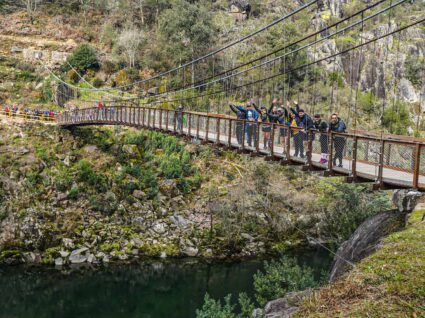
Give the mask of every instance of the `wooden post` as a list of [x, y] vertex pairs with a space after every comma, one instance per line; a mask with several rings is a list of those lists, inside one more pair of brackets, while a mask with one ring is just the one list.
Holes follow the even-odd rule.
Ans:
[[169, 129], [169, 110], [166, 110], [166, 130], [168, 133]]
[[271, 124], [270, 145], [270, 156], [274, 156], [274, 148], [275, 132], [275, 124], [273, 123]]
[[219, 144], [220, 144], [220, 118], [217, 118], [216, 137], [216, 143]]
[[192, 118], [191, 113], [188, 113], [188, 135], [190, 139], [191, 137], [191, 122]]
[[147, 116], [148, 114], [147, 119], [147, 128], [150, 128], [151, 111], [151, 108], [148, 108], [148, 112]]
[[328, 173], [332, 173], [333, 169], [333, 142], [334, 136], [332, 131], [330, 131], [329, 136], [328, 151], [329, 149], [328, 167]]
[[356, 181], [357, 177], [357, 156], [358, 150], [357, 152], [358, 142], [358, 138], [356, 135], [354, 138], [353, 150], [353, 154], [352, 171], [352, 177], [354, 182]]
[[163, 110], [161, 109], [159, 109], [159, 114], [160, 118], [159, 125], [159, 129], [162, 130], [162, 116]]
[[197, 115], [197, 125], [196, 132], [196, 136], [199, 141], [200, 138], [200, 120], [201, 116], [199, 115]]
[[141, 116], [140, 117], [141, 109], [142, 108], [138, 107], [138, 111], [136, 112], [138, 112], [137, 121], [137, 125], [140, 126], [140, 122]]
[[203, 141], [208, 142], [209, 128], [209, 118], [210, 117], [206, 116], [206, 127], [205, 140]]
[[174, 125], [173, 130], [174, 134], [176, 134], [176, 130], [177, 120], [176, 111], [174, 111], [173, 123]]
[[231, 143], [232, 137], [232, 124], [233, 120], [231, 119], [229, 119], [229, 125], [228, 140], [228, 147], [231, 148], [232, 146], [232, 141]]
[[256, 153], [259, 154], [260, 135], [260, 125], [257, 121], [255, 124], [256, 125], [255, 130], [256, 128], [256, 135], [254, 140], [255, 148]]
[[382, 189], [383, 187], [383, 177], [384, 159], [385, 143], [384, 139], [381, 139], [380, 151], [379, 160], [378, 179], [377, 178], [378, 187]]
[[313, 166], [312, 165], [312, 160], [313, 142], [313, 135], [314, 137], [312, 130], [308, 130], [307, 133], [308, 142], [307, 145], [307, 163], [308, 169], [312, 170]]
[[419, 188], [419, 184], [420, 166], [420, 158], [421, 146], [420, 144], [416, 144], [415, 151], [415, 162], [413, 174], [413, 187], [414, 189], [418, 189]]
[[291, 127], [289, 126], [287, 127], [286, 146], [286, 161], [289, 162], [291, 161], [290, 149], [291, 145]]
[[243, 123], [242, 136], [242, 143], [241, 147], [242, 145], [241, 149], [244, 150], [245, 150], [245, 143], [246, 127], [246, 121], [244, 120], [241, 122]]

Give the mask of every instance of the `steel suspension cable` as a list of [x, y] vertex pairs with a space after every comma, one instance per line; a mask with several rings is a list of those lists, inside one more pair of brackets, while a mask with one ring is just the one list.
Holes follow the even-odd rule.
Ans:
[[[391, 32], [380, 36], [365, 42], [342, 51], [317, 60], [312, 62], [307, 63], [289, 70], [286, 74], [290, 74], [307, 67], [336, 57], [342, 55], [366, 45], [370, 44], [397, 33], [414, 26], [424, 22], [425, 18], [414, 22], [408, 25], [402, 27]], [[252, 85], [273, 79], [280, 76], [284, 75], [285, 73], [281, 73], [274, 75], [245, 84], [242, 86], [244, 87]], [[223, 92], [221, 91], [217, 91], [204, 94], [193, 97], [189, 97], [188, 99], [197, 98], [201, 96], [210, 96]], [[151, 105], [159, 102], [152, 102], [151, 103], [147, 103], [144, 105]], [[241, 87], [236, 87], [233, 89], [238, 89]], [[176, 99], [177, 101], [180, 99]]]

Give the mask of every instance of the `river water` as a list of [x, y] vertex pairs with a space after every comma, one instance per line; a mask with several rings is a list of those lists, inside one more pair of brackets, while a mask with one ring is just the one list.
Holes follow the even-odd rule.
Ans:
[[[263, 260], [255, 260], [236, 262], [221, 262], [207, 263], [193, 260], [151, 261], [153, 260], [129, 265], [114, 265], [91, 268], [84, 267], [58, 270], [54, 268], [28, 267], [0, 267], [0, 318], [54, 318], [79, 318], [88, 317], [116, 318], [120, 317], [149, 318], [190, 318], [196, 316], [196, 309], [202, 306], [206, 291], [214, 298], [222, 298], [230, 293], [236, 295], [241, 292], [253, 293], [253, 274], [263, 269]], [[324, 269], [329, 269], [331, 258], [322, 251], [309, 251], [295, 255], [300, 263], [310, 264], [318, 273]]]

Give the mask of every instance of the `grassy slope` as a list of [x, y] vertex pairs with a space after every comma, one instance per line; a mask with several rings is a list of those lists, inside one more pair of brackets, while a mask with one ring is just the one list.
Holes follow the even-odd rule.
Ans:
[[425, 210], [417, 210], [410, 217], [408, 227], [403, 231], [393, 234], [386, 238], [381, 248], [375, 253], [365, 259], [341, 281], [323, 288], [311, 299], [304, 303], [296, 317], [408, 317], [425, 317], [425, 222], [421, 220]]

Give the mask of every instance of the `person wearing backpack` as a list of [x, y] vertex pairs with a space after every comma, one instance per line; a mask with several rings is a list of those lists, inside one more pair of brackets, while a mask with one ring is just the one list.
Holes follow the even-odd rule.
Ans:
[[252, 147], [254, 141], [254, 145], [256, 144], [257, 136], [257, 123], [259, 116], [258, 112], [253, 108], [251, 103], [249, 102], [248, 102], [245, 108], [241, 106], [236, 106], [236, 108], [245, 114], [246, 122], [245, 128], [248, 145], [248, 146]]
[[329, 154], [328, 153], [328, 123], [324, 120], [322, 119], [320, 114], [315, 114], [314, 117], [314, 126], [315, 132], [314, 137], [316, 137], [316, 134], [320, 134], [319, 139], [321, 150], [321, 155], [320, 164], [326, 164], [328, 161]]
[[[336, 135], [333, 139], [333, 143], [335, 151], [335, 155], [333, 159], [333, 165], [336, 166], [336, 162], [338, 158], [339, 163], [338, 167], [343, 167], [343, 155], [346, 143], [346, 138], [343, 136]], [[329, 128], [330, 131], [337, 133], [345, 133], [346, 130], [346, 126], [343, 120], [335, 113], [331, 115], [331, 116]]]

